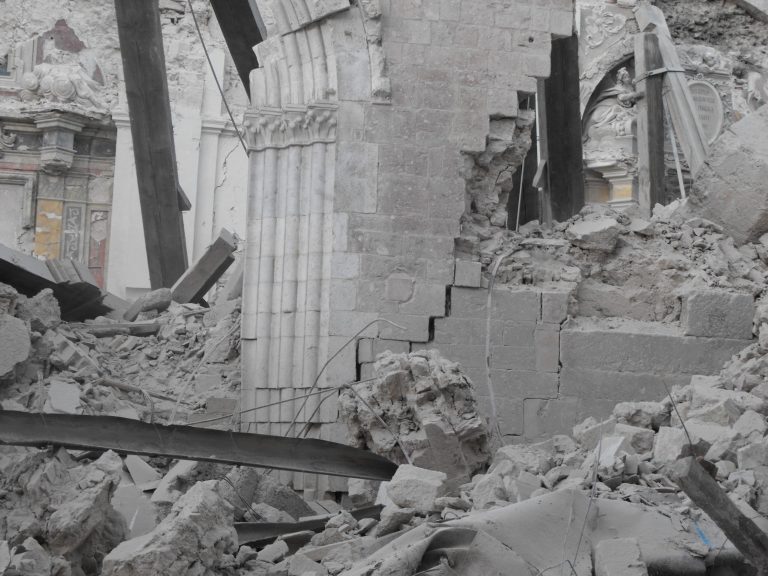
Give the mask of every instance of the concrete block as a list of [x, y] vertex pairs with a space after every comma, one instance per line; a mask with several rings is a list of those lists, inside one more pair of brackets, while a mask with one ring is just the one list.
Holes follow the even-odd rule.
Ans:
[[648, 576], [648, 570], [642, 559], [640, 547], [637, 540], [633, 538], [603, 539], [594, 546], [593, 553], [595, 576]]
[[624, 424], [617, 423], [614, 428], [614, 434], [625, 437], [634, 450], [640, 454], [653, 450], [654, 436], [654, 431], [650, 429], [637, 427]]
[[412, 508], [422, 513], [428, 513], [433, 511], [436, 498], [443, 495], [448, 476], [443, 472], [425, 469], [410, 465], [401, 465], [387, 486], [387, 492], [391, 500], [398, 506], [402, 508]]
[[536, 370], [540, 372], [559, 372], [559, 344], [560, 336], [559, 325], [539, 325], [535, 331], [535, 352]]
[[755, 309], [754, 300], [750, 294], [736, 294], [717, 290], [694, 291], [683, 298], [681, 317], [681, 323], [684, 335], [693, 336], [732, 338], [748, 340], [752, 339], [752, 326]]
[[560, 398], [556, 399], [524, 399], [524, 435], [526, 439], [533, 440], [547, 437], [556, 434], [569, 434], [577, 421], [579, 410], [579, 401], [575, 398]]
[[389, 320], [403, 327], [404, 329], [399, 328], [386, 323], [379, 323], [379, 338], [393, 340], [425, 343], [429, 341], [429, 316], [397, 314], [382, 314], [381, 317]]
[[703, 338], [683, 335], [676, 327], [657, 323], [613, 319], [609, 322], [589, 319], [568, 322], [561, 332], [561, 363], [564, 368], [585, 369], [623, 372], [709, 374], [719, 373], [725, 361], [745, 347], [745, 340], [718, 338]]
[[656, 400], [665, 394], [665, 383], [671, 388], [675, 386], [684, 386], [690, 382], [690, 376], [684, 373], [658, 374], [643, 372], [626, 372], [585, 369], [576, 369], [564, 366], [560, 373], [560, 389], [563, 395], [583, 398], [587, 400], [592, 399], [608, 399], [614, 402]]
[[478, 262], [457, 259], [455, 265], [454, 286], [478, 288], [481, 286], [482, 276], [482, 264]]
[[[500, 288], [494, 290], [492, 305], [491, 317], [498, 320], [511, 321], [536, 322], [539, 316], [540, 306], [540, 292], [533, 290], [512, 290]], [[488, 290], [454, 287], [451, 291], [451, 316], [459, 318], [486, 318]]]
[[542, 300], [541, 305], [541, 322], [560, 324], [567, 319], [570, 297], [571, 293], [564, 291], [544, 291], [541, 296]]

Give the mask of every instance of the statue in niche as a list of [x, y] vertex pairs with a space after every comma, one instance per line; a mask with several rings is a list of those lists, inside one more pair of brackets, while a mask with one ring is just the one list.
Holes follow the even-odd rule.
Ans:
[[621, 67], [616, 74], [616, 84], [599, 95], [596, 101], [587, 113], [588, 121], [585, 137], [585, 144], [590, 143], [596, 145], [606, 139], [612, 140], [617, 137], [632, 136], [633, 128], [637, 115], [635, 104], [641, 96], [635, 89], [630, 73], [626, 67]]

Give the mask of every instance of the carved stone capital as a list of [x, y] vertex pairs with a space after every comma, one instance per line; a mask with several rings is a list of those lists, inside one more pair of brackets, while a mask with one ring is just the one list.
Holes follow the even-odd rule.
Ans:
[[258, 151], [270, 148], [285, 148], [293, 146], [305, 146], [317, 143], [336, 141], [337, 105], [329, 102], [317, 102], [308, 106], [290, 105], [283, 108], [263, 107], [253, 108], [246, 113], [244, 124], [247, 143], [250, 151]]

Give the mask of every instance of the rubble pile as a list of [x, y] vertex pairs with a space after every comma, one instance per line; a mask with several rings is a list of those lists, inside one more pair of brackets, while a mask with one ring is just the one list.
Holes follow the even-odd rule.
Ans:
[[351, 443], [400, 463], [409, 462], [418, 466], [448, 473], [455, 477], [467, 477], [486, 464], [490, 456], [488, 432], [484, 421], [478, 413], [473, 387], [458, 365], [441, 357], [437, 351], [419, 351], [408, 354], [381, 353], [374, 365], [374, 377], [342, 392], [340, 399], [340, 419], [346, 423]]
[[680, 296], [698, 288], [708, 287], [756, 295], [762, 292], [768, 268], [768, 236], [762, 237], [759, 242], [736, 247], [732, 238], [717, 224], [690, 214], [684, 203], [677, 202], [665, 207], [657, 206], [653, 218], [647, 219], [600, 205], [588, 205], [572, 219], [547, 229], [535, 221], [522, 226], [519, 233], [509, 230], [494, 230], [468, 222], [464, 224], [467, 234], [459, 246], [465, 257], [481, 261], [489, 276], [495, 260], [502, 258], [495, 278], [498, 283], [564, 288], [572, 291], [571, 314], [575, 316], [622, 317], [643, 321], [674, 322], [680, 320]]
[[25, 298], [8, 285], [2, 285], [0, 299], [4, 311], [0, 319], [2, 344], [0, 348], [0, 401], [5, 409], [37, 411], [56, 413], [111, 415], [139, 420], [168, 422], [178, 399], [182, 408], [175, 421], [183, 423], [188, 414], [203, 409], [208, 398], [228, 399], [232, 413], [239, 397], [240, 376], [239, 349], [240, 300], [225, 301], [211, 308], [172, 302], [167, 290], [158, 290], [141, 298], [133, 322], [100, 317], [86, 323], [62, 323], [57, 302], [50, 290], [44, 290], [32, 298]]

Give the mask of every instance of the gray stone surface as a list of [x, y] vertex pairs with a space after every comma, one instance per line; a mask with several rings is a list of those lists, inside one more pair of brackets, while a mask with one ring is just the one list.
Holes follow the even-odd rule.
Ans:
[[648, 576], [648, 570], [642, 559], [641, 551], [637, 540], [633, 538], [622, 538], [618, 539], [608, 539], [598, 542], [594, 547], [593, 552], [595, 576]]
[[581, 220], [569, 226], [566, 231], [566, 236], [575, 245], [585, 250], [591, 250], [603, 252], [611, 252], [615, 248], [618, 238], [621, 229], [615, 219], [605, 217], [596, 219], [587, 219]]
[[730, 338], [752, 340], [752, 327], [755, 310], [754, 298], [749, 294], [736, 294], [718, 290], [708, 290], [704, 291], [695, 291], [683, 297], [681, 316], [681, 324], [685, 335], [693, 336]]
[[700, 215], [721, 225], [739, 244], [757, 239], [768, 230], [768, 197], [764, 194], [765, 176], [768, 171], [768, 140], [765, 136], [768, 125], [768, 109], [763, 107], [730, 126], [714, 143], [704, 166], [695, 179], [689, 199], [690, 208]]
[[30, 353], [30, 337], [29, 330], [25, 322], [7, 314], [0, 314], [0, 377], [8, 374], [14, 369], [16, 365], [28, 358]]
[[482, 264], [478, 261], [456, 260], [455, 267], [454, 286], [477, 288], [481, 287], [482, 275]]
[[48, 288], [41, 291], [31, 298], [26, 298], [19, 301], [17, 312], [16, 316], [29, 322], [32, 330], [42, 333], [49, 329], [56, 328], [61, 322], [61, 314], [59, 304], [51, 289]]

